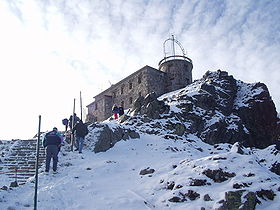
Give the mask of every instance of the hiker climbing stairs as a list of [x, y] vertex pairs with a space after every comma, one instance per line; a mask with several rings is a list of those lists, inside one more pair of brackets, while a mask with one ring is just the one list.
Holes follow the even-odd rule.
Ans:
[[[2, 170], [0, 172], [1, 174], [5, 174], [7, 176], [12, 180], [10, 181], [16, 181], [20, 185], [25, 184], [26, 180], [31, 177], [35, 175], [36, 155], [36, 149], [37, 139], [32, 139], [28, 140], [18, 140], [13, 144], [9, 150], [8, 154], [6, 154], [2, 162], [1, 166]], [[45, 152], [43, 147], [40, 143], [39, 154], [39, 167], [41, 167], [44, 162], [45, 158]]]

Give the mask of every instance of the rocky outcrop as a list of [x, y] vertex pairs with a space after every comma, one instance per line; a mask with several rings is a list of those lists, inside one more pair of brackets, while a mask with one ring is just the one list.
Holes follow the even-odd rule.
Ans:
[[[254, 210], [257, 203], [259, 202], [257, 198], [255, 193], [251, 192], [249, 192], [245, 193], [245, 190], [241, 190], [237, 191], [230, 191], [225, 193], [225, 200], [222, 200], [218, 202], [223, 204], [216, 210], [240, 209], [245, 210]], [[244, 196], [243, 201], [242, 200], [242, 196]]]
[[237, 175], [235, 173], [231, 173], [221, 170], [223, 169], [214, 170], [208, 169], [204, 171], [203, 170], [203, 174], [207, 176], [207, 177], [211, 179], [215, 182], [216, 182], [220, 183], [225, 181]]
[[165, 105], [166, 104], [162, 101], [157, 100], [156, 94], [153, 92], [151, 93], [149, 93], [145, 98], [143, 97], [139, 97], [135, 102], [131, 112], [135, 115], [138, 114], [145, 115], [150, 118], [155, 119], [156, 119], [160, 118], [160, 114], [167, 113], [169, 112], [169, 106]]
[[[238, 141], [245, 147], [251, 147], [264, 148], [273, 144], [279, 144], [280, 125], [275, 106], [271, 98], [268, 90], [265, 84], [261, 83], [248, 84], [235, 79], [225, 71], [219, 70], [215, 72], [208, 72], [200, 79], [183, 89], [164, 95], [157, 99], [155, 93], [148, 94], [145, 98], [141, 97], [136, 101], [132, 110], [132, 117], [123, 122], [124, 124], [135, 125], [142, 131], [159, 135], [165, 133], [166, 138], [179, 139], [175, 136], [183, 136], [189, 134], [194, 134], [205, 142], [210, 144], [227, 143], [233, 144]], [[153, 122], [157, 119], [162, 119], [165, 123]], [[152, 129], [141, 130], [141, 125], [146, 128], [149, 127]], [[143, 120], [147, 118], [151, 120]]]
[[270, 167], [270, 171], [280, 176], [280, 163], [276, 161], [276, 162], [273, 163], [271, 169]]
[[[118, 141], [139, 138], [140, 136], [136, 131], [129, 129], [125, 128], [121, 126], [110, 127], [106, 124], [97, 123], [93, 123], [88, 127], [93, 131], [88, 137], [87, 135], [87, 140], [89, 140], [89, 144], [94, 144], [89, 147], [96, 153], [100, 152], [104, 152], [113, 147]], [[97, 136], [97, 139], [92, 139], [92, 136]]]

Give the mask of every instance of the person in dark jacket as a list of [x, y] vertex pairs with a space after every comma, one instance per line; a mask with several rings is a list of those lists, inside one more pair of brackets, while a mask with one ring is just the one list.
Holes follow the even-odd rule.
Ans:
[[88, 129], [86, 125], [81, 121], [83, 120], [79, 120], [74, 127], [72, 132], [73, 132], [74, 135], [75, 133], [76, 141], [76, 150], [74, 151], [78, 151], [79, 149], [79, 153], [82, 153], [83, 145], [85, 136], [88, 134]]
[[124, 114], [124, 109], [121, 105], [119, 108], [119, 116], [125, 115]]
[[80, 120], [78, 116], [77, 117], [76, 113], [74, 113], [74, 118], [72, 114], [69, 119], [69, 126], [72, 131], [72, 120], [74, 119], [74, 124], [73, 122], [74, 126], [75, 126], [78, 121]]
[[46, 148], [46, 165], [45, 172], [49, 172], [51, 159], [53, 159], [53, 172], [56, 173], [57, 169], [58, 156], [59, 148], [61, 144], [61, 138], [58, 133], [58, 131], [56, 127], [54, 127], [52, 131], [47, 133], [44, 138], [43, 143], [44, 148]]
[[68, 128], [69, 120], [66, 118], [62, 120], [62, 123], [65, 127], [65, 132], [66, 132]]

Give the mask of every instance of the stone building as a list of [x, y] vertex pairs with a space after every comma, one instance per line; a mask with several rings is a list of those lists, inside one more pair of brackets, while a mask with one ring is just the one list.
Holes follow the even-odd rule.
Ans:
[[[124, 107], [124, 109], [128, 109], [132, 107], [133, 102], [140, 96], [145, 96], [151, 92], [155, 92], [158, 96], [184, 87], [192, 82], [192, 69], [193, 67], [191, 59], [185, 56], [184, 50], [178, 41], [173, 38], [167, 39], [164, 43], [164, 48], [167, 41], [171, 41], [173, 44], [173, 54], [169, 56], [165, 53], [165, 57], [159, 62], [159, 70], [146, 65], [137, 71], [95, 96], [93, 102], [87, 106], [88, 110], [87, 121], [103, 121], [112, 115], [112, 106], [115, 105]], [[174, 44], [178, 44], [182, 51], [183, 55], [176, 55]]]

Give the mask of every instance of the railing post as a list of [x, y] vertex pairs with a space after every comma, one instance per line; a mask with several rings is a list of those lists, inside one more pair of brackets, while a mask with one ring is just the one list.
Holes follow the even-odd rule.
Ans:
[[17, 165], [15, 168], [15, 181], [17, 184]]
[[74, 121], [75, 107], [75, 97], [74, 99], [73, 111], [72, 118], [72, 122], [71, 137], [71, 151], [74, 151], [74, 144], [75, 138], [73, 132], [74, 125]]
[[37, 138], [36, 153], [36, 162], [35, 169], [36, 167], [35, 178], [35, 185], [34, 202], [34, 210], [37, 210], [37, 196], [38, 180], [38, 173], [39, 157], [39, 153], [40, 139], [40, 135], [41, 119], [41, 115], [39, 115], [39, 122]]

